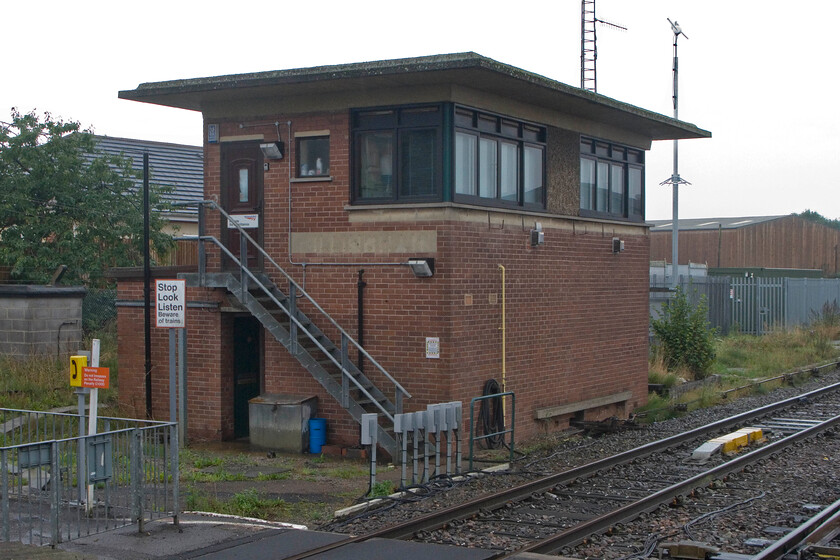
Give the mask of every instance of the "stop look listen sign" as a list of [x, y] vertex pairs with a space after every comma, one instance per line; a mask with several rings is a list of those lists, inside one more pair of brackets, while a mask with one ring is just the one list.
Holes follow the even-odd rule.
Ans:
[[156, 280], [155, 284], [156, 314], [156, 327], [171, 328], [185, 328], [186, 306], [186, 299], [185, 280], [168, 279], [166, 280]]

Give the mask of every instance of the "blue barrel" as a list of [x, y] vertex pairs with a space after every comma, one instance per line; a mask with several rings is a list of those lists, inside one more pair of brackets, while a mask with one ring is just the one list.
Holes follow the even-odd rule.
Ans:
[[308, 420], [309, 426], [309, 452], [313, 454], [320, 453], [322, 447], [326, 442], [326, 419], [322, 418], [313, 418]]

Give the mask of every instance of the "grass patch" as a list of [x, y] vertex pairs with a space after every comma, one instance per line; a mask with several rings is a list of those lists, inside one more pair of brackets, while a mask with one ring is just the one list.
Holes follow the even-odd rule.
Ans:
[[[0, 357], [0, 402], [4, 408], [44, 411], [60, 407], [77, 405], [78, 400], [69, 384], [69, 359], [60, 359], [55, 356], [33, 356], [22, 358], [4, 355]], [[103, 405], [110, 405], [116, 402], [118, 383], [116, 328], [100, 332], [92, 337], [100, 339], [100, 366], [110, 368], [110, 388], [99, 390], [99, 402]], [[85, 343], [85, 348], [90, 348], [91, 343], [89, 338]]]
[[362, 477], [369, 475], [369, 468], [358, 464], [349, 464], [335, 467], [326, 470], [323, 474], [329, 478], [352, 479]]
[[368, 496], [372, 498], [385, 497], [390, 495], [395, 492], [395, 487], [393, 483], [389, 481], [381, 481], [375, 483], [369, 492]]
[[[840, 337], [840, 327], [830, 322], [816, 322], [809, 327], [773, 332], [760, 336], [736, 333], [715, 340], [715, 360], [710, 370], [720, 376], [721, 383], [713, 386], [704, 386], [673, 399], [650, 393], [647, 405], [636, 410], [639, 416], [647, 421], [659, 421], [680, 415], [687, 411], [715, 405], [720, 402], [723, 392], [738, 388], [744, 389], [741, 393], [763, 394], [786, 383], [793, 384], [804, 381], [809, 377], [808, 373], [788, 376], [784, 379], [762, 383], [756, 382], [784, 374], [795, 372], [806, 365], [827, 363], [836, 360], [840, 353], [832, 342]], [[668, 371], [663, 359], [654, 350], [649, 361], [649, 383], [673, 387], [680, 378], [690, 380], [686, 371]]]

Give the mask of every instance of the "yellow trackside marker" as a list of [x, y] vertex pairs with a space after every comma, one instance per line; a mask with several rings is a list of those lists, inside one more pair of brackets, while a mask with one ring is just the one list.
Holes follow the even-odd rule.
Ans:
[[712, 439], [697, 448], [692, 455], [692, 459], [703, 461], [708, 460], [711, 455], [717, 453], [729, 453], [738, 451], [738, 450], [762, 439], [763, 435], [761, 428], [748, 427], [729, 434]]

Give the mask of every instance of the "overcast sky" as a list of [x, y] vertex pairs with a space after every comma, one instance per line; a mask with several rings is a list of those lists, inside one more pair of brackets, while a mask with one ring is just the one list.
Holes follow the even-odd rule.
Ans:
[[[389, 1], [172, 1], [122, 2], [5, 0], [0, 8], [4, 37], [0, 94], [0, 120], [8, 120], [9, 109], [46, 111], [93, 128], [97, 134], [198, 145], [202, 142], [201, 114], [118, 99], [117, 93], [147, 82], [469, 51], [575, 86], [580, 86], [580, 0], [480, 2], [427, 0], [423, 2]], [[834, 176], [840, 151], [840, 112], [835, 101], [838, 81], [836, 24], [840, 23], [840, 2], [829, 0], [777, 3], [754, 0], [597, 0], [597, 17], [628, 27], [628, 32], [598, 26], [598, 93], [672, 117], [672, 33], [666, 17], [679, 22], [688, 39], [679, 39], [679, 118], [712, 132], [713, 138], [680, 142], [680, 175], [693, 184], [680, 189], [681, 218], [786, 214], [811, 209], [831, 218], [840, 218], [840, 185]], [[655, 142], [646, 162], [647, 219], [671, 219], [671, 188], [658, 185], [672, 173], [672, 142]]]

